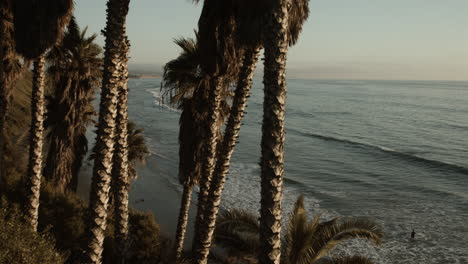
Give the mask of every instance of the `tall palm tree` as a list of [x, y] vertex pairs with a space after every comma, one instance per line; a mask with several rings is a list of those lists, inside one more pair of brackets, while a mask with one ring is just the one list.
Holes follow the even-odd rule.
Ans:
[[[324, 222], [320, 222], [320, 214], [309, 220], [307, 218], [307, 213], [304, 207], [304, 199], [301, 195], [297, 200], [294, 208], [290, 215], [289, 220], [288, 228], [285, 235], [282, 240], [283, 247], [280, 263], [285, 264], [346, 263], [373, 263], [365, 257], [356, 256], [336, 258], [334, 259], [326, 258], [335, 247], [347, 240], [357, 238], [366, 239], [378, 245], [380, 244], [383, 234], [378, 225], [368, 219], [350, 218], [345, 218], [341, 219], [337, 218]], [[215, 242], [220, 246], [227, 249], [228, 253], [250, 263], [258, 263], [257, 256], [261, 250], [260, 232], [261, 228], [258, 217], [244, 210], [236, 209], [223, 212], [218, 219], [215, 234]]]
[[32, 117], [31, 121], [30, 142], [28, 173], [28, 206], [27, 215], [32, 228], [36, 231], [37, 227], [40, 187], [42, 171], [42, 155], [45, 107], [44, 106], [45, 53], [50, 48], [60, 39], [64, 28], [69, 22], [73, 8], [73, 0], [54, 0], [50, 1], [20, 0], [13, 1], [14, 26], [16, 47], [16, 51], [27, 60], [34, 60], [33, 81], [32, 89], [31, 108]]
[[286, 93], [286, 78], [285, 73], [288, 44], [287, 34], [288, 18], [288, 0], [277, 0], [271, 14], [267, 14], [264, 41], [265, 52], [264, 71], [264, 113], [262, 125], [261, 156], [261, 181], [260, 240], [262, 249], [259, 253], [259, 263], [264, 264], [279, 264], [281, 256], [281, 245], [280, 240], [282, 212], [281, 204], [284, 167], [284, 143], [285, 137], [284, 124], [284, 120]]
[[198, 71], [200, 60], [198, 56], [198, 51], [196, 41], [192, 39], [181, 38], [173, 40], [182, 50], [181, 54], [175, 59], [167, 63], [164, 68], [163, 82], [163, 86], [166, 90], [165, 94], [170, 94], [170, 103], [178, 106], [182, 111], [179, 122], [180, 126], [179, 135], [179, 181], [183, 186], [183, 190], [176, 233], [175, 256], [177, 260], [181, 259], [185, 234], [186, 231], [193, 186], [198, 182], [200, 175], [200, 167], [197, 161], [197, 150], [200, 142], [197, 127], [196, 122], [201, 120], [195, 118], [195, 114], [193, 92], [201, 80], [200, 72]]
[[[202, 58], [200, 67], [207, 81], [206, 82], [209, 89], [209, 96], [207, 113], [208, 117], [207, 121], [202, 128], [205, 132], [202, 168], [202, 176], [200, 182], [200, 188], [196, 221], [194, 250], [196, 263], [206, 263], [208, 258], [211, 241], [211, 235], [206, 227], [205, 206], [208, 202], [208, 194], [211, 180], [216, 160], [216, 153], [218, 141], [217, 127], [220, 114], [220, 106], [223, 87], [233, 81], [237, 76], [240, 66], [240, 57], [243, 51], [236, 45], [235, 38], [235, 27], [234, 18], [232, 14], [232, 3], [228, 1], [205, 0], [203, 6], [198, 25], [199, 27], [199, 37], [198, 41], [200, 52]], [[199, 91], [195, 90], [195, 97]]]
[[[288, 45], [294, 43], [308, 14], [308, 1], [295, 0], [278, 0], [270, 2], [269, 12], [265, 17], [265, 26], [263, 38], [263, 42], [265, 49], [264, 72], [264, 95], [261, 149], [261, 201], [260, 218], [261, 226], [260, 233], [261, 249], [258, 261], [262, 264], [278, 264], [281, 257], [281, 245], [280, 240], [282, 211], [281, 207], [284, 167], [284, 147], [285, 135], [284, 124], [286, 93], [286, 64]], [[298, 24], [290, 23], [290, 19], [296, 16], [300, 18]], [[295, 12], [297, 6], [299, 11]], [[300, 29], [295, 32], [295, 28]]]
[[113, 158], [115, 143], [117, 107], [119, 90], [123, 85], [121, 76], [122, 68], [126, 61], [121, 58], [125, 55], [126, 36], [125, 27], [129, 6], [129, 0], [109, 0], [107, 3], [107, 23], [104, 31], [105, 39], [104, 68], [103, 72], [100, 107], [99, 117], [95, 150], [96, 150], [89, 202], [88, 248], [84, 257], [86, 263], [101, 263], [103, 247], [103, 243], [107, 224], [107, 213], [109, 197], [109, 193], [113, 163]]
[[206, 241], [211, 241], [205, 246], [209, 248], [211, 245], [212, 236], [221, 199], [221, 195], [223, 190], [226, 177], [229, 169], [230, 161], [238, 137], [242, 119], [244, 115], [244, 111], [246, 107], [247, 98], [249, 97], [254, 71], [260, 48], [256, 48], [252, 50], [246, 51], [243, 66], [240, 71], [240, 74], [235, 92], [229, 117], [226, 126], [225, 133], [221, 141], [217, 151], [218, 154], [208, 194], [207, 202], [205, 205], [203, 218], [204, 218], [201, 229], [203, 229], [201, 237], [205, 236]]
[[[167, 63], [164, 68], [163, 83], [164, 97], [170, 97], [170, 103], [176, 106], [182, 111], [180, 119], [179, 142], [179, 180], [184, 188], [181, 201], [181, 207], [176, 234], [176, 258], [180, 258], [182, 251], [191, 199], [191, 195], [193, 186], [199, 183], [201, 176], [201, 165], [202, 155], [201, 150], [204, 143], [202, 140], [203, 132], [201, 128], [203, 123], [206, 122], [206, 109], [202, 104], [208, 100], [208, 87], [204, 86], [205, 83], [200, 70], [200, 60], [199, 51], [196, 39], [184, 38], [179, 38], [174, 41], [182, 50], [181, 54], [175, 59]], [[221, 127], [229, 111], [229, 106], [227, 100], [231, 93], [226, 89], [222, 89], [222, 95], [220, 119], [218, 123], [218, 136], [220, 133]], [[194, 95], [195, 90], [199, 85], [204, 89], [205, 93], [199, 93], [197, 98]], [[196, 31], [195, 36], [198, 38]]]
[[121, 61], [122, 65], [120, 71], [120, 85], [119, 89], [116, 122], [115, 149], [113, 159], [113, 192], [115, 204], [115, 209], [114, 213], [116, 225], [116, 237], [118, 250], [121, 260], [125, 257], [127, 239], [129, 230], [128, 223], [129, 212], [128, 208], [130, 179], [129, 174], [129, 153], [128, 130], [128, 65], [129, 41], [125, 35], [122, 46]]
[[[209, 202], [206, 207], [205, 217], [206, 219], [205, 226], [207, 234], [212, 234], [214, 229], [226, 177], [228, 173], [231, 158], [239, 133], [241, 123], [252, 83], [252, 79], [258, 57], [264, 36], [261, 30], [262, 26], [263, 16], [261, 15], [264, 10], [257, 6], [254, 14], [234, 11], [236, 26], [237, 43], [244, 48], [244, 56], [243, 65], [239, 73], [238, 82], [223, 140], [219, 146], [216, 165], [209, 190]], [[294, 3], [290, 10], [291, 18], [288, 22], [288, 31], [287, 33], [290, 45], [294, 44], [297, 40], [300, 31], [304, 22], [308, 16], [308, 8], [307, 1], [301, 0]], [[235, 4], [238, 6], [234, 10], [253, 10], [250, 8], [239, 8], [247, 3], [241, 1]], [[259, 32], [252, 34], [252, 21]], [[257, 5], [248, 2], [247, 5]], [[263, 8], [269, 8], [264, 3]]]
[[85, 135], [88, 126], [92, 121], [95, 112], [91, 103], [94, 98], [96, 88], [100, 84], [102, 60], [100, 57], [101, 49], [95, 42], [97, 35], [86, 36], [87, 27], [81, 32], [73, 17], [62, 42], [49, 52], [47, 58], [50, 64], [48, 71], [55, 89], [54, 97], [49, 100], [49, 114], [45, 126], [51, 128], [50, 137], [50, 144], [44, 173], [45, 177], [55, 182], [58, 191], [68, 190], [76, 192], [78, 181], [78, 173], [88, 148], [88, 143]]

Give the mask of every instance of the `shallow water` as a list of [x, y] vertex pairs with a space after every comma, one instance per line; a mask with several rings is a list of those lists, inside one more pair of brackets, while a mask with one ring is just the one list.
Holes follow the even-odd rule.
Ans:
[[[335, 250], [334, 254], [367, 254], [380, 263], [468, 263], [468, 151], [468, 82], [347, 81], [289, 80], [286, 122], [286, 160], [285, 169], [284, 210], [288, 214], [297, 195], [304, 194], [310, 214], [322, 212], [325, 218], [339, 215], [372, 217], [382, 224], [386, 235], [382, 246], [376, 248], [364, 241], [353, 241]], [[144, 169], [152, 171], [140, 177], [134, 191], [139, 196], [150, 197], [159, 195], [149, 188], [156, 177], [170, 188], [181, 191], [177, 182], [178, 120], [179, 112], [160, 102], [159, 95], [160, 79], [132, 79], [129, 84], [130, 90], [129, 108], [130, 118], [145, 129], [144, 133], [154, 155], [150, 158], [151, 165]], [[257, 211], [259, 207], [259, 175], [260, 143], [262, 112], [262, 86], [260, 80], [256, 80], [237, 148], [234, 154], [222, 204], [225, 208], [242, 207]], [[409, 241], [410, 231], [416, 228], [416, 240]]]

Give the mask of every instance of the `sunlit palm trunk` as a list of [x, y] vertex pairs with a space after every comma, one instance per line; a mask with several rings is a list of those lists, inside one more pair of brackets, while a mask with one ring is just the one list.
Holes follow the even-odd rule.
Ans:
[[231, 109], [231, 112], [226, 127], [226, 131], [222, 141], [218, 149], [216, 164], [213, 174], [209, 190], [208, 203], [205, 205], [204, 220], [200, 229], [200, 237], [203, 247], [200, 251], [201, 259], [196, 263], [206, 263], [207, 261], [215, 227], [217, 214], [219, 210], [219, 206], [221, 201], [221, 197], [224, 186], [225, 180], [229, 170], [230, 162], [231, 157], [238, 138], [242, 118], [243, 118], [247, 100], [252, 86], [252, 80], [259, 54], [260, 47], [246, 52], [237, 87]]
[[281, 256], [281, 228], [282, 210], [281, 206], [284, 168], [284, 148], [285, 134], [284, 125], [286, 90], [286, 78], [285, 73], [288, 44], [287, 34], [288, 16], [288, 0], [278, 0], [278, 4], [273, 13], [267, 16], [264, 45], [265, 50], [264, 73], [264, 112], [262, 128], [261, 153], [261, 185], [260, 236], [261, 250], [258, 261], [262, 264], [279, 264]]
[[40, 192], [42, 165], [43, 134], [44, 130], [44, 116], [45, 112], [44, 108], [44, 92], [45, 70], [44, 72], [45, 60], [44, 55], [41, 55], [34, 63], [33, 79], [31, 101], [31, 112], [32, 116], [31, 120], [30, 137], [29, 162], [28, 167], [28, 207], [27, 214], [29, 222], [33, 230], [37, 230], [38, 220], [38, 213]]
[[[206, 177], [208, 186], [210, 183], [216, 160], [216, 152], [218, 141], [218, 135], [220, 115], [221, 92], [222, 82], [221, 78], [212, 78], [210, 81], [210, 91], [209, 108], [208, 119], [206, 125], [206, 138], [203, 140], [205, 149], [204, 154], [207, 155], [203, 157], [204, 161], [202, 167], [202, 173], [201, 177], [202, 179]], [[195, 261], [196, 264], [206, 263], [211, 241], [204, 239], [200, 236], [194, 245]], [[200, 207], [201, 200], [203, 202], [204, 197], [208, 197], [208, 190], [205, 183], [203, 191], [202, 190], [202, 186], [200, 186], [199, 201], [199, 205], [197, 213], [197, 220], [202, 221], [199, 225], [203, 226], [204, 218], [200, 218], [200, 215], [204, 213], [204, 209]], [[203, 232], [200, 228], [198, 232], [202, 233]]]
[[109, 0], [107, 4], [107, 23], [105, 31], [106, 40], [105, 45], [104, 67], [101, 94], [101, 98], [99, 118], [99, 122], [95, 147], [96, 151], [90, 195], [88, 237], [88, 248], [85, 257], [84, 263], [101, 263], [103, 244], [107, 222], [107, 214], [112, 168], [112, 164], [115, 141], [115, 131], [117, 110], [118, 90], [121, 83], [120, 75], [122, 64], [122, 45], [125, 35], [125, 23], [128, 12], [129, 0]]
[[179, 212], [179, 216], [176, 233], [176, 244], [175, 249], [176, 259], [179, 260], [182, 254], [184, 242], [185, 234], [186, 232], [188, 219], [191, 200], [193, 186], [189, 183], [190, 184], [184, 184], [184, 187], [181, 202], [181, 207]]
[[128, 64], [128, 41], [125, 39], [122, 56], [122, 61], [121, 76], [118, 99], [117, 123], [116, 144], [113, 166], [114, 166], [114, 172], [113, 174], [115, 182], [113, 191], [115, 204], [115, 211], [114, 211], [116, 226], [116, 235], [118, 254], [120, 255], [120, 259], [124, 260], [126, 253], [126, 245], [129, 229], [128, 225], [129, 211], [128, 207], [129, 199], [129, 187], [130, 189], [129, 174], [128, 145]]

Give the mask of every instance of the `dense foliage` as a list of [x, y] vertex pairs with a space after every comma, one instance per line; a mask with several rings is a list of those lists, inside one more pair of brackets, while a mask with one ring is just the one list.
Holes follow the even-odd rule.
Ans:
[[[0, 263], [59, 263], [79, 261], [84, 247], [85, 239], [85, 226], [87, 215], [87, 207], [85, 202], [73, 192], [62, 192], [57, 190], [53, 182], [46, 182], [41, 189], [41, 203], [39, 209], [39, 233], [32, 232], [24, 223], [24, 219], [21, 213], [25, 204], [24, 195], [25, 191], [24, 180], [27, 162], [27, 154], [23, 151], [27, 144], [27, 127], [29, 123], [29, 101], [31, 85], [29, 81], [32, 75], [27, 72], [14, 88], [10, 118], [6, 124], [6, 132], [7, 138], [13, 138], [12, 144], [8, 144], [8, 151], [6, 155], [6, 163], [9, 173], [1, 179], [0, 190], [2, 202], [1, 206], [0, 229]], [[158, 225], [151, 214], [131, 210], [130, 215], [131, 241], [129, 248], [128, 263], [159, 263], [168, 240], [162, 236]], [[115, 263], [113, 256], [115, 250], [113, 221], [110, 221], [106, 236], [105, 247], [103, 259], [104, 263]], [[133, 140], [138, 149], [146, 149], [142, 144], [140, 130], [132, 128]], [[138, 159], [141, 154], [133, 153]], [[49, 87], [49, 94], [53, 93]]]

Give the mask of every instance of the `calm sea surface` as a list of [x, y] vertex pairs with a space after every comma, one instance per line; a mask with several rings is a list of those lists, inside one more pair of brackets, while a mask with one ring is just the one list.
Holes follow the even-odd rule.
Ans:
[[[353, 241], [335, 250], [336, 254], [366, 254], [381, 263], [468, 263], [468, 83], [448, 82], [289, 80], [286, 122], [286, 158], [285, 169], [284, 210], [288, 214], [298, 194], [304, 194], [310, 214], [324, 213], [324, 219], [336, 216], [360, 216], [371, 217], [382, 225], [386, 235], [383, 245], [377, 248], [364, 241]], [[152, 190], [145, 190], [144, 186], [156, 177], [164, 178], [168, 188], [181, 190], [177, 182], [178, 150], [177, 140], [179, 112], [159, 102], [160, 79], [132, 79], [129, 84], [130, 90], [130, 118], [144, 128], [153, 154], [149, 162], [155, 164], [151, 177], [139, 177], [138, 192], [146, 192], [145, 196], [159, 195]], [[223, 198], [222, 204], [225, 208], [242, 207], [255, 212], [259, 209], [259, 168], [263, 91], [261, 81], [256, 80], [237, 148], [234, 155]], [[416, 231], [416, 241], [408, 240], [413, 227]]]

